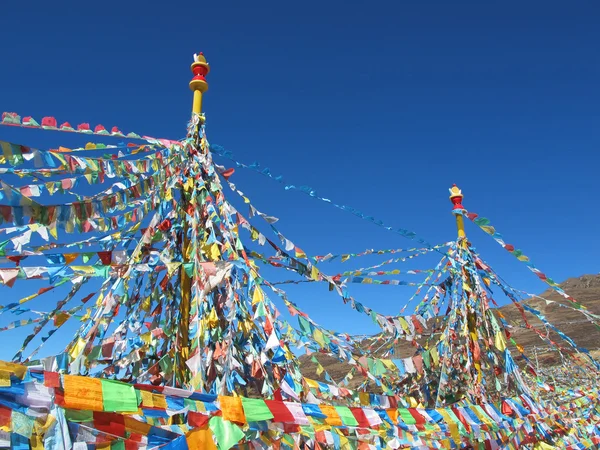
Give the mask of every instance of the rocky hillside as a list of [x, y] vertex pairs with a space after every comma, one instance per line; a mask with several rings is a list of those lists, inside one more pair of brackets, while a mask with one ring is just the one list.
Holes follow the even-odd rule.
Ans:
[[[544, 299], [536, 297], [526, 300], [527, 304], [542, 313], [548, 321], [576, 342], [580, 346], [593, 351], [600, 349], [600, 330], [593, 324], [587, 321], [581, 313], [573, 309], [559, 306], [552, 300], [569, 306], [569, 301], [550, 288], [539, 296]], [[512, 303], [499, 308], [507, 321], [514, 327], [511, 332], [516, 342], [525, 348], [525, 353], [533, 359], [536, 355], [540, 365], [554, 365], [558, 360], [558, 355], [549, 349], [548, 345], [534, 332], [524, 327], [524, 321], [522, 315]], [[570, 278], [561, 284], [562, 288], [591, 312], [600, 315], [600, 275], [585, 275], [577, 278]], [[348, 366], [339, 363], [333, 358], [319, 354], [317, 358], [334, 379], [340, 379], [345, 376], [348, 370]], [[314, 378], [321, 378], [316, 375], [316, 365], [310, 361], [310, 357], [302, 356], [301, 361], [305, 369], [305, 374]], [[403, 342], [397, 350], [398, 357], [407, 357], [413, 355], [414, 349], [410, 344]], [[540, 321], [531, 314], [526, 312], [526, 318], [531, 325], [545, 332]], [[550, 338], [564, 347], [569, 347], [556, 333], [550, 332]]]
[[[547, 319], [551, 323], [568, 336], [572, 338], [579, 346], [592, 350], [600, 349], [600, 330], [593, 324], [587, 321], [581, 313], [573, 309], [562, 307], [554, 303], [547, 302], [540, 298], [535, 297], [527, 300], [527, 304], [542, 313]], [[594, 314], [600, 314], [600, 275], [585, 275], [580, 277], [567, 279], [561, 286], [565, 291]], [[532, 331], [522, 328], [515, 328], [513, 333], [515, 340], [527, 350], [526, 354], [531, 354], [534, 347], [538, 353], [538, 357], [542, 354], [544, 363], [550, 363], [554, 362], [547, 352], [547, 345]], [[500, 308], [510, 324], [523, 325], [523, 318], [514, 305], [508, 305]], [[550, 289], [539, 296], [545, 299], [559, 302], [570, 307], [570, 302], [559, 294]], [[542, 324], [533, 315], [526, 313], [527, 318], [531, 325], [538, 327]], [[551, 333], [550, 337], [564, 346], [569, 346], [555, 333]]]

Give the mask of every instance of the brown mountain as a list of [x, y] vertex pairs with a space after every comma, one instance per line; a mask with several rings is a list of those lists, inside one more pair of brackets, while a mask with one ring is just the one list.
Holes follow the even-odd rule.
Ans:
[[[600, 329], [588, 321], [584, 315], [572, 308], [571, 302], [550, 288], [538, 297], [532, 297], [524, 302], [531, 307], [537, 310], [552, 324], [565, 334], [574, 340], [576, 344], [591, 351], [600, 351]], [[524, 321], [522, 315], [512, 303], [498, 308], [507, 321], [514, 328], [510, 330], [515, 341], [525, 349], [525, 354], [532, 359], [537, 359], [540, 365], [553, 365], [559, 361], [559, 355], [533, 331], [524, 327]], [[591, 313], [600, 315], [600, 275], [584, 275], [576, 278], [571, 278], [560, 284], [561, 288], [572, 297], [585, 306]], [[349, 365], [339, 363], [336, 359], [325, 355], [316, 355], [319, 361], [334, 379], [341, 380], [349, 370]], [[310, 361], [310, 356], [301, 356], [300, 360], [304, 368], [305, 375], [317, 379], [321, 379], [316, 374], [316, 365]], [[397, 355], [402, 358], [414, 355], [414, 348], [408, 343], [403, 341], [397, 348]], [[526, 311], [527, 322], [545, 335], [547, 332], [540, 320]], [[548, 335], [553, 341], [566, 348], [570, 348], [569, 344], [551, 330]], [[567, 307], [562, 307], [552, 302], [559, 302]]]
[[[600, 330], [593, 324], [589, 322], [582, 313], [574, 309], [560, 306], [556, 303], [550, 303], [545, 300], [557, 302], [570, 307], [572, 303], [550, 288], [538, 297], [534, 297], [526, 301], [528, 305], [542, 313], [550, 323], [572, 339], [578, 345], [591, 351], [600, 349]], [[564, 291], [583, 305], [592, 313], [598, 315], [600, 314], [600, 275], [584, 275], [580, 277], [568, 279], [560, 285]], [[545, 364], [553, 363], [557, 355], [553, 352], [549, 352], [549, 346], [534, 332], [525, 328], [516, 328], [512, 330], [515, 341], [525, 348], [526, 354], [535, 356], [536, 351]], [[521, 315], [513, 304], [504, 306], [500, 309], [510, 324], [522, 326], [524, 321]], [[531, 314], [526, 312], [526, 317], [530, 324], [545, 333], [544, 328], [539, 320]], [[554, 332], [550, 332], [549, 337], [560, 345], [566, 347], [570, 346]]]

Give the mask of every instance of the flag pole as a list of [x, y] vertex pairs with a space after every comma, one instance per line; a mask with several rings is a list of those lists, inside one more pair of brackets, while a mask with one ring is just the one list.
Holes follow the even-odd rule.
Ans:
[[[188, 235], [189, 231], [189, 223], [187, 219], [187, 211], [189, 203], [189, 192], [182, 186], [181, 196], [182, 194], [182, 220], [183, 224], [182, 249], [182, 265], [180, 271], [181, 289], [180, 319], [178, 336], [179, 340], [177, 358], [178, 358], [177, 369], [177, 377], [179, 386], [184, 387], [189, 383], [190, 377], [186, 366], [186, 362], [189, 358], [190, 349], [189, 336], [189, 329], [191, 298], [191, 278], [185, 270], [184, 265], [190, 261], [189, 252], [190, 240]], [[196, 126], [200, 127], [204, 120], [202, 113], [202, 99], [203, 95], [208, 89], [208, 84], [205, 77], [209, 72], [210, 68], [203, 54], [194, 55], [194, 61], [191, 66], [191, 70], [194, 76], [188, 85], [193, 92], [192, 121], [198, 116], [198, 121]], [[193, 133], [197, 136], [198, 132]]]

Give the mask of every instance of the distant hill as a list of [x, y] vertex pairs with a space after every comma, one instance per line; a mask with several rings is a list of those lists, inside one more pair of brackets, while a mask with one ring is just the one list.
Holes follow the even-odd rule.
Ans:
[[[584, 315], [573, 309], [561, 307], [554, 303], [548, 303], [542, 299], [535, 297], [525, 301], [528, 305], [542, 313], [551, 324], [555, 325], [558, 329], [571, 338], [580, 346], [592, 350], [600, 350], [600, 332], [595, 325], [587, 321]], [[600, 275], [584, 275], [580, 277], [568, 279], [559, 286], [594, 314], [600, 314]], [[515, 340], [526, 349], [526, 354], [531, 354], [532, 347], [535, 347], [542, 356], [543, 363], [550, 364], [554, 362], [554, 358], [550, 358], [544, 350], [548, 347], [533, 331], [522, 328], [512, 329]], [[500, 308], [509, 323], [523, 325], [523, 320], [517, 309], [511, 304]], [[570, 305], [569, 301], [553, 290], [549, 289], [539, 296], [552, 301], [557, 301], [565, 305]], [[533, 315], [526, 313], [527, 318], [531, 325], [539, 327], [541, 323]], [[564, 346], [569, 346], [561, 338], [554, 333], [550, 333], [550, 337]]]
[[[554, 303], [548, 303], [537, 296], [524, 301], [529, 305], [542, 313], [550, 323], [575, 341], [578, 345], [592, 351], [600, 350], [600, 331], [580, 313], [573, 309], [561, 307]], [[525, 354], [533, 360], [537, 354], [538, 363], [542, 366], [554, 365], [559, 359], [557, 353], [550, 350], [547, 344], [534, 332], [523, 327], [524, 323], [522, 316], [512, 303], [499, 308], [509, 324], [513, 325], [511, 332], [515, 341], [525, 349]], [[600, 275], [584, 275], [580, 277], [571, 278], [560, 284], [561, 288], [580, 303], [587, 307], [590, 312], [600, 315]], [[339, 363], [336, 359], [325, 355], [316, 355], [318, 360], [334, 379], [341, 380], [349, 370], [349, 365]], [[311, 378], [320, 379], [316, 374], [316, 365], [310, 361], [310, 357], [303, 354], [300, 358], [305, 374]], [[414, 355], [414, 349], [409, 342], [402, 341], [396, 350], [397, 357], [403, 358]], [[550, 288], [539, 296], [545, 299], [559, 302], [565, 305], [570, 305], [569, 301]], [[544, 331], [540, 321], [534, 315], [525, 312], [527, 319], [531, 325]], [[564, 347], [570, 346], [552, 331], [548, 336]]]

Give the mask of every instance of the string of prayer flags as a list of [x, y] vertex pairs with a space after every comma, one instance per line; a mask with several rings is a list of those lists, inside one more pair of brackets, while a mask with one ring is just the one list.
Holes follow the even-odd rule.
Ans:
[[[197, 445], [227, 449], [258, 438], [270, 444], [283, 438], [276, 430], [284, 431], [295, 442], [307, 442], [320, 433], [346, 437], [368, 444], [381, 432], [390, 437], [413, 443], [418, 440], [436, 448], [450, 440], [459, 442], [464, 439], [486, 446], [491, 444], [518, 445], [525, 435], [533, 442], [548, 442], [564, 446], [582, 442], [596, 444], [600, 441], [600, 430], [594, 426], [594, 414], [600, 413], [597, 392], [573, 392], [570, 401], [556, 407], [538, 408], [531, 398], [522, 396], [504, 399], [502, 410], [491, 404], [476, 405], [472, 404], [432, 409], [394, 406], [371, 400], [367, 406], [339, 406], [211, 395], [152, 385], [129, 385], [108, 380], [98, 380], [49, 372], [40, 372], [17, 365], [4, 365], [4, 369], [15, 377], [8, 386], [0, 389], [0, 402], [15, 392], [25, 392], [8, 406], [0, 406], [0, 427], [3, 432], [23, 438], [23, 443], [36, 442], [45, 432], [47, 437], [61, 435], [61, 427], [68, 426], [71, 431], [83, 428], [89, 432], [88, 436], [110, 437], [111, 446], [124, 442], [145, 442], [149, 445], [181, 445], [187, 449]], [[36, 420], [19, 411], [37, 405], [38, 413]], [[576, 427], [567, 435], [552, 432], [565, 427]], [[576, 409], [587, 411], [582, 418], [571, 416]], [[72, 432], [54, 443], [71, 441]], [[93, 412], [88, 409], [71, 409], [76, 406], [97, 408]], [[586, 430], [584, 436], [576, 430], [583, 425]], [[46, 388], [34, 387], [43, 379]], [[88, 399], [75, 400], [81, 395], [87, 395]]]

